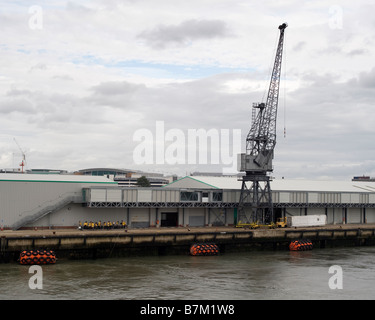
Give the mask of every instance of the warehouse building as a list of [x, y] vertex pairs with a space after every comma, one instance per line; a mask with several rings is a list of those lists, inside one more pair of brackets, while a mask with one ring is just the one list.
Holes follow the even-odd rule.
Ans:
[[[129, 227], [208, 226], [232, 225], [236, 223], [241, 184], [237, 177], [220, 177], [188, 176], [173, 182], [161, 188], [130, 188], [121, 187], [114, 181], [102, 176], [0, 174], [0, 224], [2, 228], [56, 228], [77, 227], [79, 221], [125, 221]], [[293, 180], [275, 180], [271, 182], [272, 194], [276, 217], [295, 215], [307, 215], [326, 214], [328, 224], [355, 223], [375, 223], [375, 183], [350, 181], [346, 182]]]

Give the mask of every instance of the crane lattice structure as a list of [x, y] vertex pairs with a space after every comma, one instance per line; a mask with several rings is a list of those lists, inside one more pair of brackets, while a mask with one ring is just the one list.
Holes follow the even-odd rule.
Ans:
[[258, 103], [253, 103], [253, 115], [251, 128], [246, 139], [246, 152], [238, 155], [239, 164], [238, 171], [247, 173], [242, 178], [242, 185], [238, 211], [237, 224], [246, 224], [255, 222], [262, 224], [273, 222], [273, 209], [270, 182], [270, 177], [268, 173], [273, 171], [272, 163], [276, 141], [276, 126], [282, 59], [284, 36], [284, 31], [288, 25], [284, 23], [277, 28], [280, 30], [280, 35], [266, 102]]
[[26, 165], [26, 155], [25, 153], [20, 146], [15, 138], [13, 138], [18, 147], [21, 152], [22, 156], [22, 160], [20, 164], [19, 165], [21, 168], [21, 173], [24, 173], [24, 168]]

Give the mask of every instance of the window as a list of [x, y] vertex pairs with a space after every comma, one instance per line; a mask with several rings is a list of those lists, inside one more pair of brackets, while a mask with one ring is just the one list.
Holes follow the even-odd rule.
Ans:
[[213, 192], [212, 195], [212, 201], [219, 201], [221, 202], [223, 198], [223, 196], [222, 192]]
[[198, 192], [181, 191], [180, 197], [181, 201], [198, 201], [199, 198], [198, 193]]

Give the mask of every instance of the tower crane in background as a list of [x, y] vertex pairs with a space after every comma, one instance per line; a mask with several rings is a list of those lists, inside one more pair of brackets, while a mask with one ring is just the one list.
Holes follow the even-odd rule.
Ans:
[[26, 155], [24, 151], [22, 149], [15, 138], [13, 138], [16, 144], [21, 152], [22, 156], [22, 160], [19, 166], [21, 166], [21, 172], [24, 173], [24, 168], [26, 165]]
[[270, 82], [268, 94], [266, 103], [253, 103], [252, 124], [246, 139], [246, 153], [242, 153], [238, 155], [238, 170], [246, 173], [242, 178], [242, 185], [237, 216], [237, 225], [244, 225], [254, 223], [265, 224], [273, 222], [273, 208], [269, 172], [273, 171], [272, 163], [276, 141], [276, 123], [280, 81], [284, 36], [284, 32], [287, 27], [287, 23], [284, 23], [278, 27], [280, 34], [277, 50]]

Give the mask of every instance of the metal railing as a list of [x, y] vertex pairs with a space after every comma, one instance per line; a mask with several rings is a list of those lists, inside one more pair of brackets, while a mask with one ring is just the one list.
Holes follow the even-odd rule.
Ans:
[[13, 230], [17, 230], [22, 227], [26, 225], [30, 224], [42, 218], [48, 214], [53, 212], [62, 208], [70, 203], [78, 202], [82, 202], [82, 194], [79, 192], [71, 192], [60, 195], [59, 197], [40, 204], [36, 207], [30, 210], [25, 211], [20, 214], [20, 219], [14, 223], [11, 227]]

